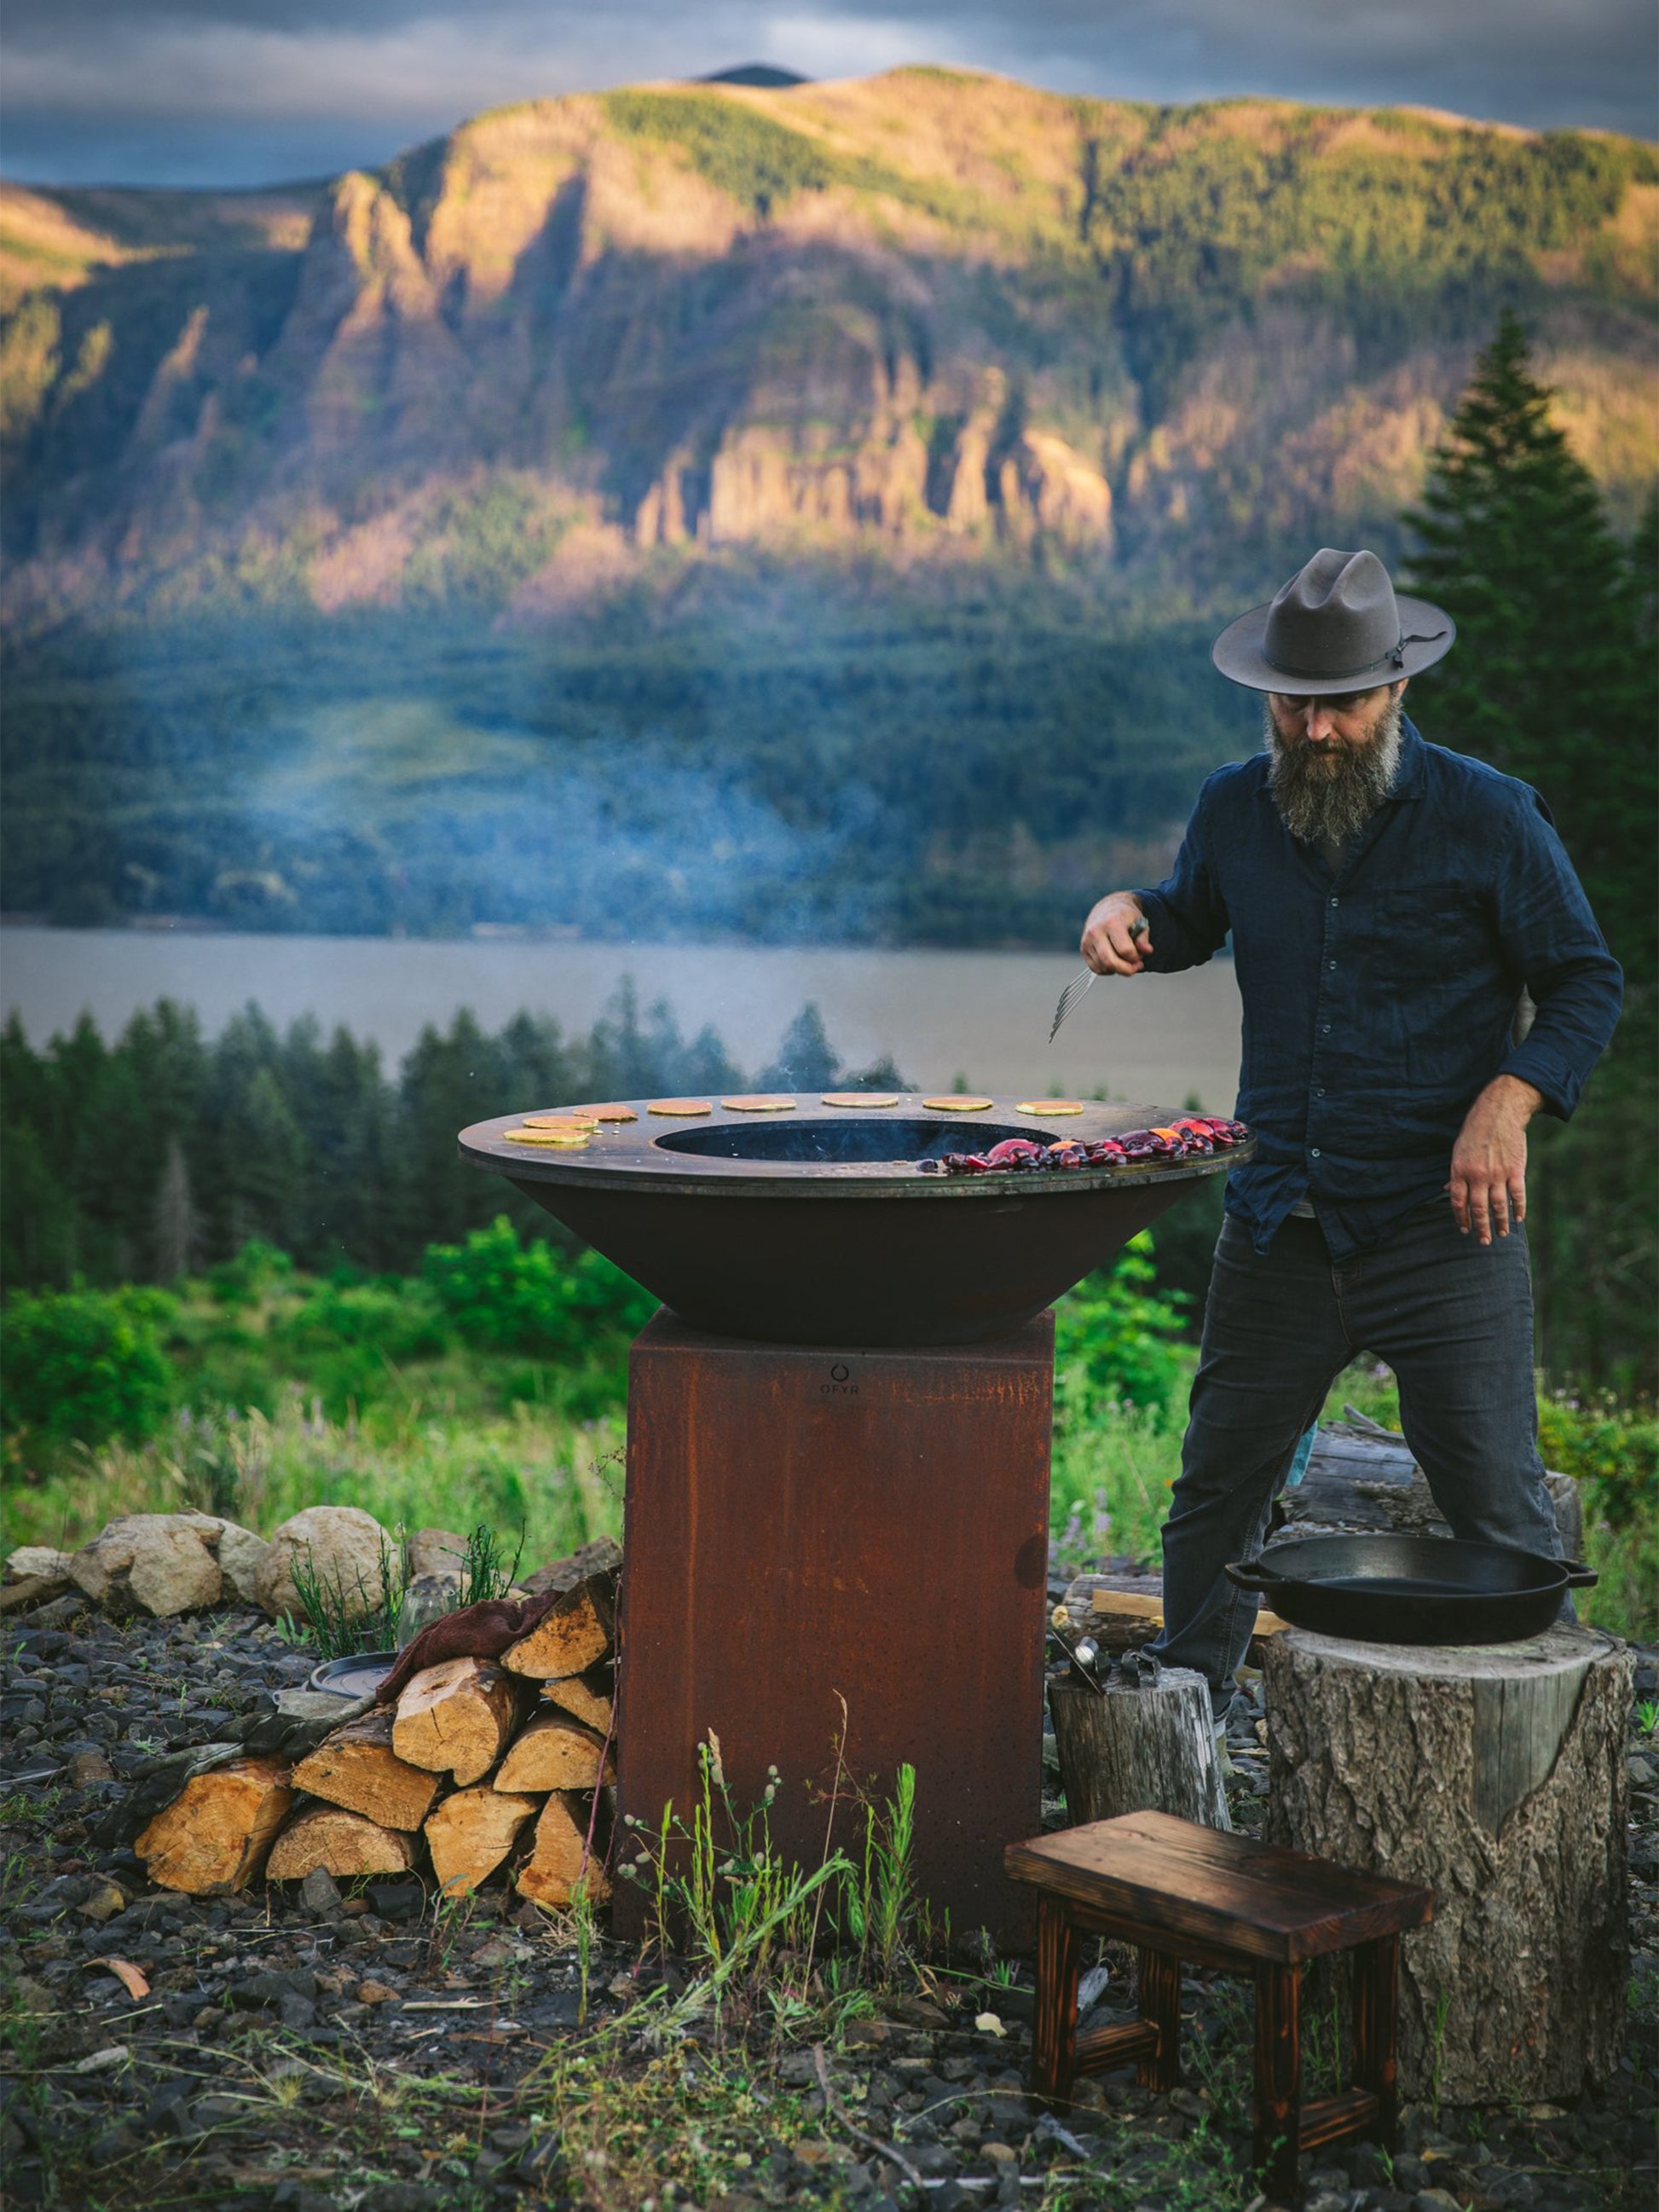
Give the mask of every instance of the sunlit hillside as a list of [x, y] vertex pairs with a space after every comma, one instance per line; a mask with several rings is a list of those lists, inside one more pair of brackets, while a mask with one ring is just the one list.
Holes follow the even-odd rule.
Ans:
[[[276, 927], [433, 927], [588, 914], [608, 878], [520, 833], [561, 806], [591, 858], [606, 819], [646, 827], [641, 866], [683, 919], [749, 930], [781, 915], [833, 932], [1041, 934], [1115, 851], [1168, 840], [1199, 769], [1238, 742], [1201, 650], [1211, 616], [1265, 594], [1313, 544], [1370, 542], [1389, 554], [1470, 362], [1506, 302], [1526, 317], [1570, 435], [1627, 523], [1659, 469], [1652, 374], [1659, 163], [1647, 145], [1593, 133], [1531, 134], [1417, 112], [1326, 111], [1253, 100], [1168, 110], [1060, 96], [992, 77], [912, 69], [865, 81], [774, 88], [659, 86], [527, 103], [483, 115], [380, 172], [247, 194], [7, 189], [1, 202], [7, 604], [15, 651], [7, 814], [9, 904], [69, 916], [182, 909]], [[714, 900], [671, 885], [686, 825], [746, 856]]]

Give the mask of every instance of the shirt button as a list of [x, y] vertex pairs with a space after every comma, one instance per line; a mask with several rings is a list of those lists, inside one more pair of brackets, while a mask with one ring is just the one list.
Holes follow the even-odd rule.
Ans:
[[1321, 1152], [1319, 1147], [1316, 1146], [1311, 1148], [1310, 1157], [1316, 1158], [1321, 1158]]
[[1332, 972], [1334, 972], [1337, 964], [1334, 959], [1328, 963], [1328, 969]]
[[1315, 1094], [1316, 1097], [1322, 1098], [1327, 1094], [1323, 1086], [1316, 1087]]
[[1329, 1035], [1332, 1025], [1328, 1023], [1325, 1023], [1321, 1025], [1322, 1033]]
[[1329, 901], [1329, 905], [1334, 908], [1339, 907], [1340, 903], [1340, 899], [1334, 896]]

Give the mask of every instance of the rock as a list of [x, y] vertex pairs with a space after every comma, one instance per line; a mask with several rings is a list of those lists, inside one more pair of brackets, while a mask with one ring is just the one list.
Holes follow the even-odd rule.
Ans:
[[258, 1603], [257, 1589], [259, 1569], [270, 1548], [267, 1541], [254, 1532], [230, 1521], [221, 1521], [217, 1554], [225, 1593], [249, 1607]]
[[342, 1901], [342, 1893], [333, 1878], [324, 1867], [317, 1867], [307, 1875], [301, 1885], [300, 1895], [307, 1911], [319, 1915], [337, 1912]]
[[100, 1923], [105, 1923], [126, 1909], [128, 1899], [118, 1885], [106, 1879], [100, 1879], [91, 1891], [76, 1909], [81, 1914]]
[[88, 1750], [76, 1753], [68, 1761], [67, 1778], [72, 1787], [86, 1789], [97, 1784], [116, 1780], [114, 1770], [101, 1752]]
[[219, 1602], [223, 1581], [216, 1553], [222, 1524], [211, 1516], [182, 1515], [130, 1515], [113, 1521], [70, 1557], [70, 1577], [86, 1595], [117, 1618], [143, 1613], [162, 1618]]
[[357, 2002], [368, 2005], [376, 2005], [398, 2002], [398, 1993], [385, 1984], [375, 1980], [365, 1980], [358, 1985], [354, 1994]]
[[14, 1549], [7, 1557], [4, 1566], [4, 1578], [7, 1583], [31, 1580], [54, 1579], [65, 1583], [70, 1576], [70, 1555], [48, 1546], [24, 1546]]
[[415, 1530], [406, 1540], [407, 1571], [411, 1582], [429, 1575], [453, 1572], [459, 1576], [465, 1566], [467, 1539], [460, 1534], [431, 1527]]
[[301, 1600], [292, 1577], [295, 1560], [308, 1558], [312, 1571], [330, 1595], [337, 1594], [347, 1614], [359, 1617], [384, 1603], [386, 1593], [384, 1562], [396, 1555], [392, 1540], [373, 1516], [356, 1507], [317, 1506], [302, 1510], [275, 1529], [256, 1576], [257, 1602], [272, 1618], [302, 1615]]

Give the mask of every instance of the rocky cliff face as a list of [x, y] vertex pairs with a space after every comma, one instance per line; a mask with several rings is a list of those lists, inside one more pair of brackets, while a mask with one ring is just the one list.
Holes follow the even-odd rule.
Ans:
[[1345, 115], [1241, 102], [1176, 113], [1060, 98], [997, 81], [915, 70], [842, 86], [641, 91], [534, 103], [483, 117], [378, 174], [349, 173], [316, 196], [8, 192], [3, 419], [14, 613], [26, 622], [114, 599], [301, 596], [326, 610], [467, 591], [533, 616], [662, 561], [738, 546], [861, 545], [902, 562], [989, 551], [1097, 570], [1103, 588], [1198, 590], [1261, 562], [1266, 545], [1381, 532], [1409, 495], [1499, 299], [1524, 302], [1582, 452], [1628, 507], [1659, 461], [1648, 392], [1657, 168], [1648, 149], [1598, 138], [1531, 139], [1429, 117]]

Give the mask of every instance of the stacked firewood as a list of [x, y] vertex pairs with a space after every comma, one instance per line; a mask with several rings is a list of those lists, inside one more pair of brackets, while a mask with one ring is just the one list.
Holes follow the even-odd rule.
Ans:
[[298, 1758], [238, 1758], [194, 1775], [138, 1834], [134, 1847], [157, 1884], [191, 1893], [223, 1893], [258, 1879], [297, 1881], [320, 1868], [337, 1879], [430, 1871], [445, 1895], [465, 1894], [510, 1862], [512, 1881], [523, 1897], [545, 1905], [568, 1905], [579, 1887], [596, 1905], [610, 1893], [605, 1870], [614, 1778], [614, 1571], [588, 1574], [557, 1597], [550, 1611], [496, 1660], [459, 1655], [413, 1674], [393, 1702], [360, 1710]]

